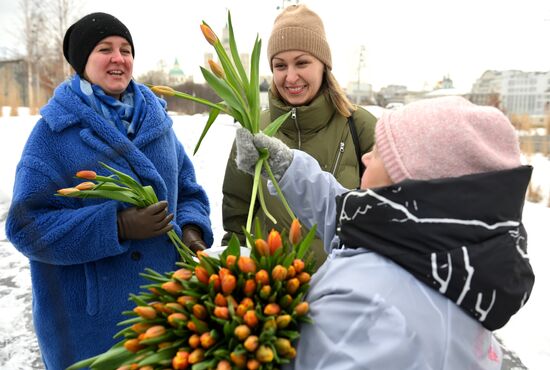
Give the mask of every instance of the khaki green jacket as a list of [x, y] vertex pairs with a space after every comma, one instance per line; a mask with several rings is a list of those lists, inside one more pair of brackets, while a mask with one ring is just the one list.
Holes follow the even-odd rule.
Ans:
[[[338, 112], [327, 96], [321, 94], [308, 106], [293, 107], [285, 105], [270, 94], [269, 110], [262, 112], [261, 123], [262, 128], [281, 115], [291, 111], [291, 115], [282, 125], [275, 136], [291, 148], [307, 152], [317, 160], [323, 170], [331, 172], [340, 183], [347, 188], [356, 188], [360, 185], [359, 165], [347, 119]], [[235, 163], [236, 149], [234, 144], [227, 163], [223, 187], [222, 217], [225, 234], [222, 243], [226, 244], [234, 232], [244, 243], [243, 229], [246, 225], [253, 182], [253, 177], [239, 170]], [[267, 208], [277, 221], [276, 226], [266, 217], [257, 200], [254, 218], [258, 217], [266, 233], [273, 228], [281, 231], [290, 227], [291, 219], [281, 202], [276, 196], [271, 196], [267, 190], [266, 181], [262, 180]], [[361, 154], [371, 150], [374, 142], [374, 130], [376, 118], [363, 108], [359, 107], [353, 114], [361, 147]], [[325, 260], [326, 256], [321, 241], [317, 239], [312, 246], [317, 267]]]

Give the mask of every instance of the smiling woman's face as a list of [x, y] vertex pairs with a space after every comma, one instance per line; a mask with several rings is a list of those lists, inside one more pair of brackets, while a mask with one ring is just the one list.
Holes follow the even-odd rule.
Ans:
[[273, 78], [274, 84], [281, 97], [289, 104], [293, 106], [299, 106], [309, 104], [317, 94], [322, 84], [324, 71], [324, 64], [315, 57], [308, 53], [302, 51], [292, 50], [279, 53], [274, 56], [272, 60]]
[[109, 36], [98, 43], [89, 55], [84, 72], [84, 76], [88, 81], [101, 87], [107, 95], [113, 96], [114, 98], [119, 99], [121, 94], [125, 91], [131, 80], [133, 72], [133, 58], [131, 46], [125, 38], [118, 36]]

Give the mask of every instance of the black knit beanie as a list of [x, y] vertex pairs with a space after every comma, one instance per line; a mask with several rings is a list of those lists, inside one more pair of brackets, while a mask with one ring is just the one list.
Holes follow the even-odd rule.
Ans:
[[68, 28], [64, 37], [63, 46], [63, 52], [66, 59], [69, 63], [80, 76], [84, 76], [83, 75], [88, 58], [95, 46], [103, 39], [110, 36], [119, 36], [124, 38], [128, 41], [132, 48], [132, 55], [135, 56], [135, 50], [131, 35], [129, 31], [125, 25], [115, 17], [109, 14], [97, 12], [85, 16]]

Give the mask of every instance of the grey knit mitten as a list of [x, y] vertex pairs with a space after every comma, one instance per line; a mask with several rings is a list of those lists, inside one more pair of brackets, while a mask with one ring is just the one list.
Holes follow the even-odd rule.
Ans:
[[[246, 128], [238, 128], [236, 134], [236, 146], [237, 150], [236, 161], [237, 167], [241, 170], [250, 174], [254, 174], [255, 166], [259, 158], [258, 149], [266, 148], [269, 152], [268, 163], [276, 180], [279, 181], [284, 174], [291, 163], [293, 158], [293, 152], [283, 142], [278, 139], [270, 137], [262, 133], [252, 135]], [[262, 169], [262, 176], [267, 178], [267, 173]]]

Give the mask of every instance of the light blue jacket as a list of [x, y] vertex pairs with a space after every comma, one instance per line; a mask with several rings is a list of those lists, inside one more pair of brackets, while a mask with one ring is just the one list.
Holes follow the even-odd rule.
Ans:
[[110, 174], [99, 165], [100, 161], [132, 176], [144, 185], [152, 185], [160, 201], [167, 199], [170, 213], [174, 213], [174, 228], [179, 234], [184, 224], [196, 224], [202, 229], [205, 242], [210, 246], [213, 240], [209, 216], [210, 206], [203, 188], [197, 183], [193, 166], [172, 128], [172, 121], [165, 111], [163, 101], [159, 99], [143, 85], [138, 85], [145, 98], [145, 116], [136, 137], [131, 141], [79, 99], [64, 82], [56, 89], [54, 97], [41, 111], [42, 118], [37, 123], [29, 137], [17, 168], [12, 202], [6, 224], [6, 233], [11, 243], [30, 260], [32, 280], [34, 325], [46, 367], [55, 370], [63, 369], [76, 361], [102, 353], [115, 343], [113, 336], [120, 328], [115, 325], [126, 318], [120, 312], [133, 308], [133, 303], [128, 300], [129, 294], [141, 292], [140, 286], [150, 282], [139, 276], [147, 266], [161, 273], [175, 270], [179, 257], [167, 236], [138, 241], [118, 241], [116, 212], [127, 205], [117, 201], [67, 198], [54, 195], [58, 189], [75, 186], [81, 181], [73, 177], [78, 170], [93, 170], [102, 175]]
[[335, 234], [336, 220], [336, 207], [335, 196], [347, 191], [328, 173], [322, 171], [315, 160], [305, 153], [294, 150], [294, 159], [279, 183], [286, 199], [300, 221], [308, 227], [316, 223], [319, 236], [324, 240], [329, 258], [313, 276], [307, 299], [313, 324], [303, 325], [297, 349], [297, 357], [290, 368], [304, 370], [346, 370], [369, 369], [397, 370], [410, 369], [427, 370], [500, 369], [502, 361], [501, 350], [493, 335], [477, 321], [470, 317], [453, 302], [415, 278], [408, 272], [390, 260], [364, 248], [355, 249], [337, 248], [339, 241]]

